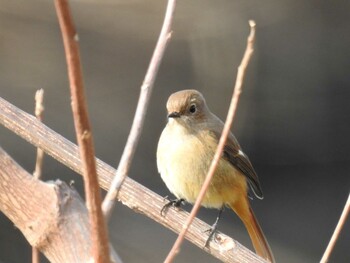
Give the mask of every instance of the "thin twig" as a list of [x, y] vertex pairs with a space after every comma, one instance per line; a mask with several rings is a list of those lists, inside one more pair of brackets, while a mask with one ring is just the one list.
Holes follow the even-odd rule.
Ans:
[[167, 45], [171, 37], [171, 28], [176, 4], [176, 0], [168, 0], [168, 3], [162, 28], [153, 54], [144, 80], [141, 89], [137, 107], [130, 133], [114, 178], [110, 188], [103, 202], [102, 208], [107, 221], [116, 202], [116, 200], [119, 190], [127, 175], [141, 134], [150, 98], [153, 88], [156, 76], [162, 59]]
[[[35, 95], [35, 114], [36, 118], [40, 121], [42, 121], [43, 117], [42, 115], [44, 110], [43, 102], [44, 92], [44, 91], [45, 90], [41, 89], [37, 91]], [[41, 178], [42, 172], [43, 160], [44, 156], [44, 152], [41, 148], [37, 148], [37, 152], [36, 159], [35, 169], [33, 173], [34, 178], [39, 179]], [[40, 261], [40, 255], [39, 251], [36, 247], [32, 247], [32, 263], [39, 263]]]
[[66, 57], [70, 86], [73, 115], [77, 139], [82, 160], [84, 179], [84, 184], [86, 199], [86, 203], [89, 213], [90, 227], [90, 231], [92, 243], [92, 253], [93, 261], [97, 263], [105, 263], [110, 262], [109, 253], [109, 246], [106, 223], [102, 214], [100, 189], [98, 183], [92, 134], [88, 116], [86, 101], [84, 91], [82, 73], [79, 53], [78, 40], [78, 36], [75, 29], [69, 6], [67, 0], [55, 0], [56, 10], [62, 34]]
[[40, 261], [40, 255], [39, 251], [36, 247], [32, 246], [32, 263], [39, 263]]
[[178, 252], [188, 230], [200, 207], [205, 194], [207, 189], [214, 174], [216, 168], [220, 159], [228, 136], [231, 128], [236, 111], [239, 98], [246, 69], [253, 52], [253, 47], [255, 36], [255, 22], [251, 20], [249, 23], [251, 29], [250, 34], [247, 41], [247, 46], [241, 63], [238, 69], [236, 81], [232, 98], [230, 106], [226, 120], [219, 143], [210, 167], [198, 197], [186, 222], [183, 226], [183, 228], [169, 253], [164, 262], [168, 263], [172, 262]]
[[[33, 145], [42, 149], [49, 155], [77, 173], [83, 175], [82, 163], [77, 146], [34, 118], [29, 114], [18, 108], [0, 97], [0, 123]], [[135, 212], [140, 213], [155, 221], [176, 233], [180, 232], [189, 214], [183, 210], [177, 211], [174, 209], [169, 209], [165, 218], [160, 213], [161, 208], [168, 202], [162, 197], [133, 180], [127, 177], [118, 195], [118, 200], [123, 204], [131, 209]], [[204, 251], [223, 261], [235, 263], [245, 262], [256, 263], [266, 263], [266, 261], [242, 245], [237, 241], [222, 233], [217, 232], [217, 238], [221, 242], [209, 242], [209, 248]], [[186, 236], [188, 240], [201, 249], [203, 249], [203, 245], [207, 239], [207, 234], [204, 232], [211, 226], [196, 218], [193, 222]], [[100, 160], [96, 159], [100, 185], [103, 189], [108, 190], [116, 171], [114, 168]], [[154, 240], [155, 244], [163, 240]]]
[[[35, 115], [38, 120], [41, 121], [43, 120], [43, 116], [42, 116], [44, 109], [43, 103], [44, 91], [45, 90], [41, 89], [37, 91], [35, 95]], [[41, 178], [43, 162], [44, 153], [42, 149], [38, 148], [37, 149], [36, 162], [35, 169], [33, 173], [33, 175], [36, 179], [40, 179]]]
[[329, 258], [331, 254], [342, 229], [345, 223], [350, 211], [350, 193], [340, 218], [338, 222], [334, 232], [328, 245], [320, 262], [320, 263], [324, 263], [328, 262]]

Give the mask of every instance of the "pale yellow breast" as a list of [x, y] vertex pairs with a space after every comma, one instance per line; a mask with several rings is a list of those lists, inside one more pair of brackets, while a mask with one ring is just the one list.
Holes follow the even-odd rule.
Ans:
[[[159, 141], [157, 153], [157, 165], [162, 178], [169, 190], [178, 198], [183, 198], [190, 203], [194, 203], [198, 195], [208, 170], [216, 149], [217, 144], [216, 139], [209, 135], [208, 131], [204, 131], [198, 134], [190, 134], [179, 124], [174, 122], [168, 124], [164, 130]], [[219, 163], [210, 186], [202, 203], [203, 206], [210, 207], [219, 208], [225, 203], [230, 203], [235, 201], [237, 194], [240, 194], [247, 189], [246, 181], [243, 175], [230, 164], [226, 161], [222, 159]]]

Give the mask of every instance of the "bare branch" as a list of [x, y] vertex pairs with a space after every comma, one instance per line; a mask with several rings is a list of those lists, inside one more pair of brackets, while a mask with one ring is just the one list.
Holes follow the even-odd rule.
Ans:
[[130, 133], [114, 178], [110, 188], [103, 202], [102, 208], [105, 216], [108, 219], [114, 206], [120, 188], [128, 174], [139, 139], [142, 131], [143, 125], [156, 76], [167, 45], [171, 37], [171, 26], [175, 10], [176, 0], [168, 0], [168, 3], [162, 28], [153, 54], [144, 80], [141, 89], [138, 103]]
[[[36, 118], [40, 121], [42, 121], [43, 117], [42, 116], [44, 110], [43, 101], [44, 95], [44, 91], [45, 90], [41, 89], [37, 91], [35, 95], [35, 114]], [[36, 158], [35, 169], [33, 173], [34, 178], [39, 179], [41, 178], [42, 172], [43, 160], [44, 156], [44, 152], [41, 148], [37, 148], [37, 153]], [[40, 256], [38, 248], [32, 247], [32, 263], [39, 263], [40, 261]]]
[[[42, 121], [43, 117], [42, 116], [44, 109], [43, 103], [44, 91], [45, 90], [41, 89], [37, 91], [35, 95], [35, 114], [36, 118], [40, 121]], [[37, 148], [37, 152], [35, 169], [33, 173], [33, 176], [37, 179], [41, 179], [43, 161], [44, 153], [40, 148]]]
[[222, 155], [223, 150], [233, 122], [237, 107], [239, 98], [241, 92], [245, 71], [253, 52], [253, 47], [255, 36], [255, 21], [249, 21], [251, 29], [250, 34], [247, 41], [247, 46], [241, 63], [238, 69], [237, 77], [231, 102], [230, 106], [226, 120], [218, 146], [209, 169], [207, 175], [200, 192], [198, 197], [191, 211], [190, 215], [186, 221], [178, 237], [164, 262], [168, 263], [172, 262], [178, 252], [187, 232], [195, 217], [201, 205], [201, 204], [219, 161]]
[[340, 218], [334, 232], [328, 245], [320, 262], [320, 263], [324, 263], [328, 262], [330, 256], [332, 252], [337, 240], [349, 214], [350, 210], [350, 193]]
[[98, 176], [96, 170], [95, 156], [94, 151], [92, 134], [87, 111], [86, 101], [84, 91], [82, 73], [79, 53], [78, 40], [78, 36], [75, 30], [72, 17], [67, 0], [55, 0], [56, 10], [62, 34], [66, 57], [70, 86], [74, 122], [82, 163], [84, 173], [84, 183], [87, 207], [89, 212], [90, 226], [90, 233], [92, 236], [92, 256], [95, 263], [105, 263], [110, 262], [109, 253], [108, 237], [106, 223], [103, 216], [101, 206], [101, 197], [98, 182]]
[[38, 249], [32, 246], [32, 263], [39, 263], [40, 261], [40, 253]]
[[[19, 109], [0, 97], [0, 123], [35, 146], [39, 147], [54, 158], [79, 174], [83, 173], [81, 161], [77, 146], [64, 138], [37, 120], [31, 115]], [[189, 214], [184, 211], [176, 211], [173, 209], [168, 209], [166, 218], [160, 215], [160, 211], [167, 201], [163, 198], [131, 179], [126, 177], [118, 195], [118, 200], [135, 211], [143, 214], [173, 231], [179, 234]], [[222, 261], [227, 262], [251, 262], [262, 263], [266, 262], [248, 249], [235, 240], [219, 232], [216, 236], [223, 242], [217, 243], [211, 242], [209, 248], [204, 250]], [[204, 232], [211, 226], [198, 219], [194, 219], [192, 224], [187, 233], [186, 238], [195, 245], [202, 249], [207, 237]], [[109, 189], [114, 174], [117, 171], [112, 167], [98, 159], [96, 160], [100, 186], [104, 189]]]

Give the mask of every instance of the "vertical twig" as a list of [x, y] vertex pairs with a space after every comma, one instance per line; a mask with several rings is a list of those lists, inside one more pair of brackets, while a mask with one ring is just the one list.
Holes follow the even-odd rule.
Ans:
[[[35, 115], [38, 120], [41, 121], [43, 120], [42, 114], [44, 110], [43, 101], [44, 94], [44, 90], [42, 89], [41, 89], [37, 91], [35, 95]], [[44, 152], [42, 149], [38, 148], [37, 147], [37, 152], [35, 169], [33, 173], [33, 175], [36, 179], [40, 179], [41, 178]]]
[[98, 182], [98, 176], [96, 170], [96, 162], [95, 164], [93, 141], [88, 115], [84, 90], [78, 43], [78, 36], [75, 30], [72, 17], [67, 0], [55, 0], [55, 4], [64, 44], [70, 85], [73, 115], [79, 150], [82, 161], [86, 203], [89, 212], [90, 230], [92, 245], [92, 252], [93, 262], [98, 263], [110, 262], [109, 246], [106, 223], [103, 216], [101, 208], [101, 197]]
[[114, 206], [120, 187], [127, 176], [140, 137], [150, 98], [157, 73], [162, 59], [167, 45], [171, 37], [171, 28], [176, 4], [176, 0], [168, 0], [166, 12], [162, 28], [153, 54], [144, 80], [141, 89], [136, 111], [130, 133], [115, 175], [108, 192], [103, 202], [102, 208], [106, 219], [108, 219]]
[[330, 241], [328, 245], [320, 262], [320, 263], [324, 263], [328, 262], [330, 256], [332, 252], [336, 242], [343, 227], [348, 215], [349, 215], [350, 209], [350, 193], [340, 218], [335, 229]]
[[256, 25], [254, 21], [250, 20], [249, 23], [251, 31], [247, 41], [247, 46], [243, 58], [239, 67], [238, 68], [237, 76], [233, 94], [230, 106], [224, 127], [220, 138], [219, 143], [210, 167], [198, 197], [186, 222], [183, 227], [183, 228], [168, 255], [164, 262], [168, 263], [172, 262], [178, 252], [188, 230], [188, 229], [196, 215], [198, 211], [207, 189], [214, 174], [216, 168], [221, 157], [222, 153], [224, 147], [231, 128], [236, 111], [239, 98], [241, 91], [246, 68], [249, 62], [253, 52], [253, 46], [255, 38], [255, 27]]
[[[43, 102], [44, 92], [44, 91], [45, 90], [41, 89], [37, 91], [35, 95], [35, 114], [36, 118], [40, 121], [43, 119], [42, 114], [44, 110]], [[36, 159], [35, 169], [33, 173], [34, 178], [39, 179], [41, 179], [43, 162], [44, 152], [41, 148], [37, 148], [37, 152]], [[32, 247], [32, 263], [39, 263], [40, 261], [40, 255], [39, 251], [36, 247]]]

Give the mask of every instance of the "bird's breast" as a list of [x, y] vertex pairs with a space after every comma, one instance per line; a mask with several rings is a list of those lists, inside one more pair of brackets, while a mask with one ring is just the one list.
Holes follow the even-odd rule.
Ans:
[[[163, 180], [171, 192], [178, 198], [183, 198], [190, 203], [194, 203], [199, 193], [204, 181], [217, 147], [217, 141], [207, 131], [203, 130], [195, 134], [187, 131], [185, 128], [173, 121], [173, 123], [169, 123], [163, 131], [159, 141], [157, 152], [157, 166]], [[238, 185], [245, 184], [245, 180], [234, 167], [224, 160], [221, 159], [215, 173], [204, 199], [202, 203], [203, 206], [219, 208], [225, 203], [234, 198], [234, 190]], [[243, 182], [239, 182], [242, 178]]]

